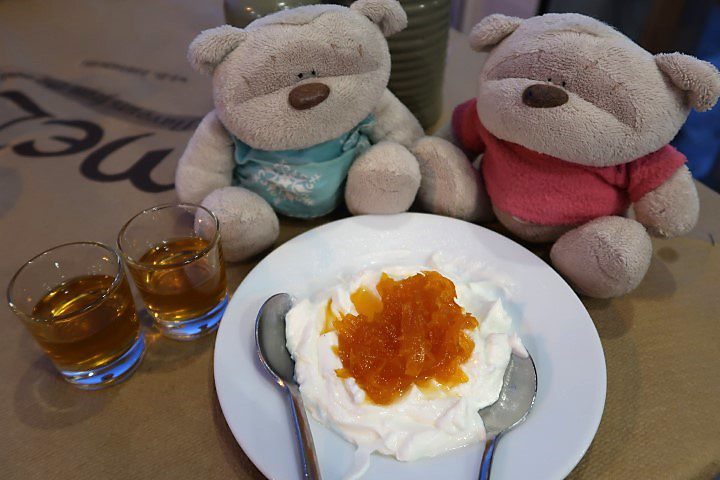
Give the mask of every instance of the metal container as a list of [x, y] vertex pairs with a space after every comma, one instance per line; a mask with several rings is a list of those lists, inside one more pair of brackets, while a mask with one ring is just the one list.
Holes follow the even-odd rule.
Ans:
[[[388, 40], [392, 61], [392, 65], [389, 88], [411, 111], [426, 130], [435, 125], [439, 119], [442, 111], [442, 88], [451, 12], [451, 0], [398, 0], [407, 13], [408, 25], [406, 29], [392, 36]], [[323, 2], [350, 6], [354, 0], [335, 0]]]
[[223, 0], [223, 9], [226, 22], [231, 25], [241, 28], [245, 27], [252, 21], [275, 12], [305, 5], [309, 5], [322, 3], [321, 0]]
[[408, 15], [408, 27], [388, 39], [392, 60], [392, 67], [389, 88], [411, 111], [425, 129], [432, 127], [439, 119], [442, 109], [442, 87], [451, 9], [451, 0], [399, 0]]

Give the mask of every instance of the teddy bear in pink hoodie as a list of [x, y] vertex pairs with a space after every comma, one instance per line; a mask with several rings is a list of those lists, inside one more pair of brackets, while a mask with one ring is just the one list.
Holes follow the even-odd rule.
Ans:
[[[607, 298], [624, 294], [637, 287], [649, 267], [652, 251], [649, 235], [668, 237], [689, 233], [697, 221], [699, 206], [697, 193], [683, 154], [668, 145], [684, 123], [691, 108], [702, 111], [712, 108], [720, 94], [720, 74], [712, 65], [681, 53], [652, 55], [614, 29], [594, 19], [576, 14], [550, 14], [524, 20], [497, 14], [484, 18], [473, 30], [469, 39], [474, 50], [489, 52], [478, 80], [477, 97], [455, 108], [450, 129], [420, 141], [413, 149], [419, 160], [423, 180], [418, 194], [421, 205], [429, 211], [474, 221], [488, 220], [494, 216], [516, 236], [531, 242], [554, 242], [549, 256], [554, 266], [578, 291], [592, 297]], [[478, 170], [470, 162], [481, 155]]]

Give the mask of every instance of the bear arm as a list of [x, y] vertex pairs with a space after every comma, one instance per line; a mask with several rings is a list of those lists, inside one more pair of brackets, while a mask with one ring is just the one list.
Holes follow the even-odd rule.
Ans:
[[217, 189], [231, 185], [234, 166], [233, 149], [233, 143], [228, 133], [213, 110], [205, 116], [190, 139], [187, 146], [180, 159], [176, 170], [175, 183], [178, 198], [183, 202], [200, 203], [209, 194]]
[[690, 172], [684, 165], [678, 169], [663, 183], [655, 189], [647, 193], [634, 204], [636, 219], [648, 229], [653, 236], [667, 238], [686, 234], [693, 229], [697, 221], [699, 213], [699, 200], [696, 188]]
[[456, 106], [452, 114], [451, 131], [456, 145], [464, 151], [469, 158], [474, 158], [485, 152], [486, 146], [481, 133], [486, 131], [484, 127], [480, 122], [476, 108], [476, 99], [474, 98]]
[[375, 144], [381, 141], [390, 141], [398, 143], [408, 148], [424, 135], [424, 131], [417, 120], [409, 110], [386, 88], [381, 98], [373, 113], [376, 119], [376, 123], [370, 135], [371, 141]]

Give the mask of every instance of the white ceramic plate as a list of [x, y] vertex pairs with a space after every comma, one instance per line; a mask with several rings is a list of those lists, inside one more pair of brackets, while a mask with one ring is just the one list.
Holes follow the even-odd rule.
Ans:
[[[500, 442], [494, 459], [492, 479], [559, 479], [565, 477], [581, 459], [594, 437], [603, 411], [606, 389], [605, 361], [598, 334], [587, 312], [575, 294], [554, 270], [529, 251], [508, 239], [482, 227], [446, 217], [411, 213], [389, 216], [360, 216], [329, 223], [297, 237], [272, 252], [254, 268], [237, 289], [226, 311], [217, 335], [214, 366], [217, 393], [226, 420], [242, 448], [264, 475], [275, 480], [300, 479], [300, 465], [286, 397], [259, 364], [254, 341], [254, 325], [258, 309], [268, 297], [281, 291], [303, 298], [336, 283], [339, 277], [373, 266], [425, 263], [435, 252], [486, 264], [489, 269], [503, 273], [514, 283], [512, 299], [506, 306], [513, 316], [514, 325], [535, 360], [539, 385], [535, 405], [526, 422], [505, 436]], [[479, 471], [482, 447], [476, 444], [438, 457], [406, 463], [375, 454], [364, 479], [476, 479]], [[354, 447], [339, 436], [311, 419], [311, 426], [324, 480], [340, 480], [352, 465]]]

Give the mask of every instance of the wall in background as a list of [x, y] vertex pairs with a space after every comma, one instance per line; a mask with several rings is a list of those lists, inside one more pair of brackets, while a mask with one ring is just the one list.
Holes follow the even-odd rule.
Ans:
[[452, 27], [463, 32], [467, 33], [484, 17], [493, 13], [500, 13], [525, 18], [535, 15], [538, 9], [540, 2], [539, 0], [453, 0], [452, 5], [452, 18], [451, 23]]
[[681, 51], [687, 53], [695, 53], [713, 4], [717, 4], [717, 0], [546, 0], [542, 3], [547, 12], [578, 12], [599, 19], [613, 26], [648, 50], [654, 53], [673, 51]]

